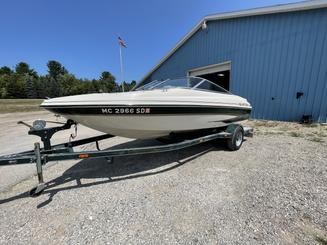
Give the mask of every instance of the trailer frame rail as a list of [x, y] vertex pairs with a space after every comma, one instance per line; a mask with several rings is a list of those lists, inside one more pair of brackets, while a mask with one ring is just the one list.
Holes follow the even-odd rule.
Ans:
[[[237, 150], [241, 146], [244, 136], [252, 137], [253, 133], [253, 129], [237, 124], [231, 124], [224, 130], [215, 130], [210, 134], [191, 139], [187, 139], [180, 142], [168, 144], [143, 147], [105, 150], [100, 150], [98, 142], [105, 139], [111, 138], [116, 136], [108, 134], [101, 135], [55, 145], [51, 146], [51, 137], [57, 132], [68, 129], [77, 125], [74, 121], [69, 120], [61, 126], [46, 128], [44, 123], [37, 119], [37, 123], [33, 123], [33, 127], [23, 122], [18, 123], [30, 127], [28, 133], [39, 136], [44, 145], [42, 149], [39, 142], [34, 143], [34, 150], [22, 152], [15, 154], [0, 156], [0, 166], [3, 165], [24, 164], [35, 163], [38, 177], [38, 183], [36, 187], [30, 190], [30, 196], [37, 196], [41, 194], [46, 187], [43, 176], [43, 170], [42, 166], [51, 161], [60, 161], [77, 159], [96, 158], [105, 158], [112, 162], [114, 157], [129, 156], [133, 155], [157, 153], [174, 151], [211, 141], [214, 141], [220, 139], [228, 139], [228, 146], [230, 150]], [[97, 150], [87, 151], [74, 151], [74, 147], [87, 144], [95, 141]], [[241, 136], [241, 144], [237, 143]]]

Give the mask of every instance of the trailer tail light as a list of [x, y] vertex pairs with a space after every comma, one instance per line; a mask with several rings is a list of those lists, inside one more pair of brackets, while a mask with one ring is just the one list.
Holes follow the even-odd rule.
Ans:
[[89, 154], [80, 154], [79, 157], [80, 158], [82, 159], [89, 158]]

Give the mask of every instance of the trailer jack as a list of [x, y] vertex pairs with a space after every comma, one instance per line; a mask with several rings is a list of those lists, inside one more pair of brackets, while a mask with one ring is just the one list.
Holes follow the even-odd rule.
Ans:
[[43, 166], [42, 161], [45, 160], [41, 158], [40, 144], [37, 142], [33, 145], [35, 146], [34, 150], [36, 158], [36, 165], [38, 180], [38, 185], [30, 190], [29, 194], [31, 195], [29, 196], [37, 196], [41, 194], [46, 187], [45, 183], [44, 182], [42, 164]]

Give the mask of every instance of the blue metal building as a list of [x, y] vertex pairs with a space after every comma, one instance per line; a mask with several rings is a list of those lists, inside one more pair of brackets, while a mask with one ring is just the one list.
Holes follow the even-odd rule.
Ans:
[[300, 121], [304, 115], [312, 116], [314, 121], [327, 122], [327, 0], [317, 0], [248, 10], [237, 12], [206, 16], [141, 80], [142, 83], [169, 78], [193, 75], [207, 78], [228, 89], [232, 92], [248, 99], [253, 107], [252, 118], [291, 121]]

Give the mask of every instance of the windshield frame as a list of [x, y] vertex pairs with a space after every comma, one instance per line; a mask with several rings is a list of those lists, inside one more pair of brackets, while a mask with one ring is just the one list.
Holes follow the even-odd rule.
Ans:
[[[155, 85], [156, 86], [151, 87], [151, 90], [156, 89], [162, 89], [179, 88], [188, 89], [192, 89], [200, 83], [202, 83], [203, 79], [203, 78], [196, 77], [190, 76], [186, 76], [188, 77], [182, 77], [171, 79], [167, 79], [163, 81], [162, 82]], [[172, 81], [185, 80], [190, 78], [197, 79], [199, 79], [199, 81], [194, 85], [192, 87], [188, 86], [170, 86], [170, 85], [166, 87], [162, 87], [158, 88], [158, 86], [162, 85], [163, 83]]]
[[[212, 82], [211, 81], [204, 78], [202, 78], [203, 80], [193, 87], [191, 88], [195, 90], [207, 91], [228, 94], [232, 94], [231, 92], [220, 86]], [[197, 88], [203, 83], [205, 82], [208, 82], [213, 85], [217, 87], [222, 90], [224, 91], [217, 91], [205, 89]], [[202, 77], [198, 77], [196, 78], [200, 78]]]
[[[135, 91], [142, 91], [151, 90], [156, 86], [170, 79], [167, 79], [163, 81], [158, 80], [154, 80], [149, 83], [145, 84], [140, 87], [135, 89]], [[145, 89], [144, 88], [144, 87], [149, 87]], [[150, 85], [152, 84], [152, 86], [148, 86]]]
[[[184, 76], [186, 77], [181, 77], [173, 79], [167, 79], [157, 83], [154, 82], [158, 82], [158, 80], [155, 80], [140, 87], [135, 90], [135, 91], [139, 91], [158, 90], [163, 89], [163, 90], [175, 88], [179, 88], [195, 90], [209, 92], [227, 94], [232, 94], [231, 92], [214, 83], [207, 79], [201, 77], [193, 76]], [[181, 86], [171, 87], [163, 88], [165, 87], [158, 88], [156, 87], [166, 82], [176, 80], [182, 79], [186, 79], [188, 78], [194, 78], [199, 79], [199, 82], [195, 85], [192, 87]], [[224, 91], [218, 91], [206, 89], [202, 89], [198, 88], [203, 82], [208, 82], [214, 86]], [[151, 83], [155, 83], [153, 86], [150, 86], [146, 89], [143, 88], [147, 85], [153, 84]]]

